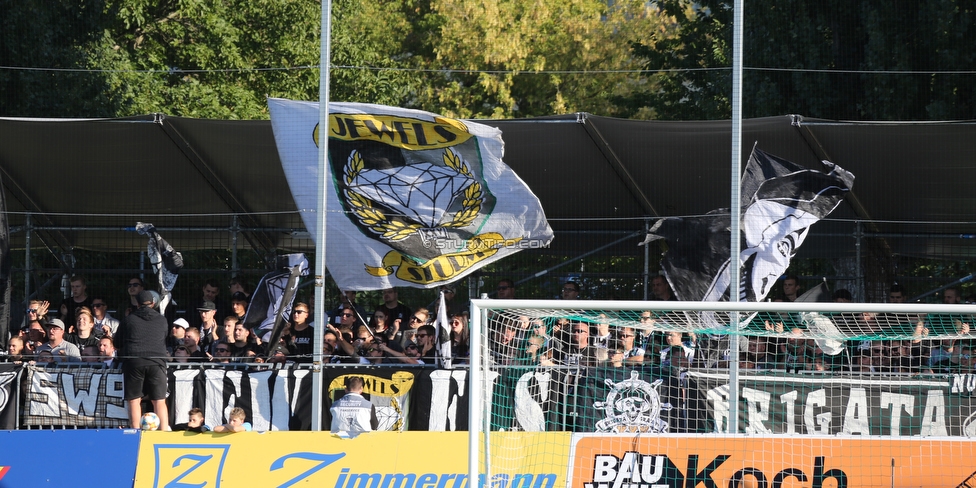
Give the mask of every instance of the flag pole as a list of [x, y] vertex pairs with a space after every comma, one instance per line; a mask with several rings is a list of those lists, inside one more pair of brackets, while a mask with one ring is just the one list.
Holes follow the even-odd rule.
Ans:
[[312, 388], [311, 431], [322, 431], [323, 405], [323, 390], [322, 386], [324, 329], [328, 319], [325, 313], [326, 308], [324, 288], [324, 278], [326, 274], [326, 241], [328, 181], [327, 176], [328, 152], [328, 110], [330, 91], [330, 70], [331, 0], [323, 0], [321, 10], [320, 60], [319, 106], [318, 189], [318, 198], [316, 212], [316, 254], [314, 274], [314, 296], [315, 302], [312, 353], [313, 364], [312, 379]]
[[[729, 299], [733, 304], [740, 301], [741, 280], [740, 257], [741, 248], [740, 235], [741, 201], [740, 202], [742, 107], [743, 44], [744, 0], [734, 0], [733, 9], [733, 35], [732, 44], [733, 52], [732, 75], [732, 132], [730, 230], [731, 234], [730, 257], [730, 282]], [[739, 312], [732, 312], [730, 347], [729, 432], [735, 435], [738, 431], [738, 419], [739, 351]]]

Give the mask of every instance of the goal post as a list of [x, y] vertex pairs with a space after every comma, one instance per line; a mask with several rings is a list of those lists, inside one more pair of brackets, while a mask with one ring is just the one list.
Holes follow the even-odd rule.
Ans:
[[[732, 487], [751, 480], [761, 486], [794, 471], [823, 482], [841, 471], [848, 482], [862, 475], [914, 481], [933, 474], [933, 466], [905, 454], [905, 449], [935, 453], [945, 459], [976, 454], [972, 440], [976, 435], [976, 335], [971, 333], [976, 305], [785, 302], [737, 302], [504, 300], [477, 299], [471, 302], [469, 392], [469, 477], [499, 486], [497, 475], [507, 480], [531, 466], [541, 473], [564, 473], [566, 486], [597, 488], [688, 486], [677, 482], [706, 472]], [[852, 438], [868, 444], [852, 453], [865, 456], [851, 466], [824, 462], [847, 462], [834, 457], [852, 444], [832, 445]], [[759, 438], [771, 442], [760, 452], [754, 452]], [[710, 448], [722, 451], [716, 458], [704, 459]], [[607, 453], [584, 459], [580, 452], [603, 452]], [[906, 448], [901, 441], [926, 444]], [[970, 461], [961, 461], [971, 472], [976, 470]], [[959, 469], [938, 476], [960, 476]]]

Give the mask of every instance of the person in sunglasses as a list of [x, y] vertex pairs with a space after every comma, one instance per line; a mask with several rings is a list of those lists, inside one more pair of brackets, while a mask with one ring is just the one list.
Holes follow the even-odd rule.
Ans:
[[49, 301], [31, 300], [25, 312], [24, 322], [22, 328], [23, 329], [29, 329], [31, 324], [34, 322], [45, 323], [47, 319], [47, 315], [50, 304]]
[[515, 285], [513, 280], [508, 278], [500, 280], [497, 284], [496, 289], [496, 298], [501, 299], [512, 299], [516, 298], [516, 290]]
[[112, 316], [108, 311], [108, 305], [103, 295], [93, 295], [92, 302], [92, 310], [94, 322], [94, 329], [97, 336], [104, 337], [111, 337], [115, 334], [120, 323], [120, 321]]
[[216, 363], [230, 363], [233, 358], [233, 353], [231, 345], [223, 342], [218, 342], [215, 347], [211, 362]]
[[304, 302], [297, 302], [292, 309], [291, 318], [283, 334], [284, 343], [288, 351], [288, 358], [298, 363], [308, 363], [312, 362], [314, 327], [311, 318], [311, 311], [309, 305]]
[[415, 340], [420, 352], [420, 359], [426, 364], [436, 364], [438, 354], [436, 345], [435, 330], [433, 325], [426, 324], [420, 327], [414, 336]]
[[421, 326], [427, 324], [430, 318], [430, 314], [427, 308], [420, 307], [411, 315], [407, 327], [401, 327], [391, 342], [396, 343], [398, 347], [393, 348], [403, 352], [407, 346], [415, 342], [415, 335]]
[[141, 304], [138, 301], [138, 294], [145, 290], [145, 285], [142, 279], [137, 276], [133, 276], [128, 281], [126, 287], [127, 294], [129, 298], [129, 302], [127, 307], [124, 312], [124, 316], [127, 316], [134, 311], [140, 308]]
[[338, 327], [342, 324], [344, 319], [342, 315], [348, 308], [352, 310], [352, 322], [365, 320], [369, 317], [365, 308], [361, 306], [356, 302], [357, 292], [353, 291], [343, 291], [340, 295], [340, 303], [334, 310], [329, 313], [330, 322]]

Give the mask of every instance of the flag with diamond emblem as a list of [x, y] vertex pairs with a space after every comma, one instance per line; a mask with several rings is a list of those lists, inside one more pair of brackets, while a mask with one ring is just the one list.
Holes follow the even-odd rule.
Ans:
[[[421, 111], [367, 104], [333, 103], [329, 105], [328, 158], [325, 178], [327, 194], [326, 264], [331, 275], [342, 290], [367, 290], [403, 286], [430, 288], [456, 281], [485, 265], [522, 249], [547, 247], [553, 236], [538, 199], [518, 176], [502, 161], [503, 145], [501, 132], [496, 128]], [[319, 103], [269, 99], [272, 127], [286, 178], [308, 231], [316, 237], [318, 186]]]

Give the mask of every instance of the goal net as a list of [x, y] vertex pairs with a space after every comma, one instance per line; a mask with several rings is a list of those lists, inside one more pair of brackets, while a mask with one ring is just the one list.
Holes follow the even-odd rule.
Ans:
[[[976, 469], [970, 461], [962, 461], [968, 474], [936, 472], [942, 458], [974, 455], [970, 438], [976, 435], [975, 335], [970, 335], [976, 305], [916, 304], [663, 302], [476, 300], [472, 302], [470, 421], [473, 473], [508, 480], [531, 465], [541, 473], [565, 473], [567, 486], [586, 488], [643, 488], [673, 486], [729, 486], [752, 482], [760, 486], [852, 486], [852, 479], [891, 486], [883, 480], [920, 480], [927, 476], [955, 476], [945, 483], [957, 487]], [[853, 466], [837, 464], [848, 449], [857, 461]], [[920, 442], [925, 445], [891, 444], [893, 440]], [[857, 448], [850, 440], [869, 443]]]

